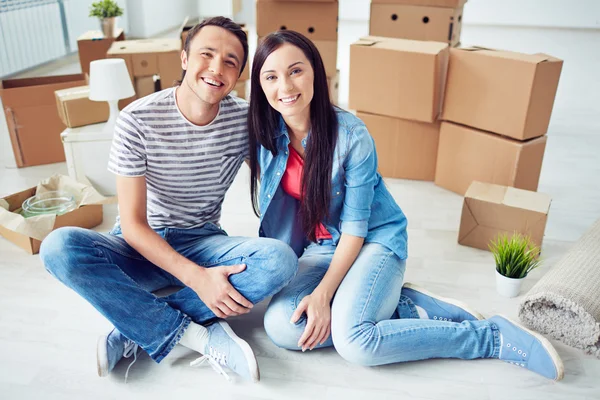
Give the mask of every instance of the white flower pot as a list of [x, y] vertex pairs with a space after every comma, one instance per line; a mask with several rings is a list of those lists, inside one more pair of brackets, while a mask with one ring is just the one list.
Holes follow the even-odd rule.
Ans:
[[496, 270], [496, 288], [498, 293], [502, 296], [511, 298], [519, 295], [520, 290], [523, 278], [509, 278], [502, 275]]

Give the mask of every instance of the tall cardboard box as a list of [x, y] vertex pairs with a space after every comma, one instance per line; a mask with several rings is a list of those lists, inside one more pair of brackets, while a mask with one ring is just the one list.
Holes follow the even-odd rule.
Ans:
[[60, 139], [60, 133], [65, 129], [65, 125], [61, 120], [58, 114], [54, 91], [72, 87], [86, 85], [87, 83], [83, 74], [75, 74], [34, 78], [14, 79], [0, 81], [0, 96], [2, 100], [15, 159], [18, 167], [24, 167], [66, 161]]
[[327, 80], [329, 91], [330, 100], [333, 104], [337, 105], [339, 100], [339, 71], [336, 71], [336, 74], [330, 77], [328, 75]]
[[563, 61], [545, 54], [527, 54], [479, 48], [451, 49], [443, 113], [443, 119], [511, 137], [520, 140], [524, 140], [544, 135], [547, 131], [561, 72]]
[[428, 41], [446, 42], [451, 46], [457, 46], [460, 42], [463, 8], [457, 8], [430, 7], [396, 4], [379, 4], [371, 3], [370, 20], [370, 35]]
[[371, 4], [401, 4], [405, 5], [428, 6], [435, 7], [454, 8], [458, 8], [463, 6], [468, 0], [371, 0]]
[[77, 40], [79, 57], [82, 73], [89, 75], [89, 65], [91, 61], [106, 58], [107, 51], [115, 41], [121, 41], [125, 40], [125, 36], [123, 28], [117, 29], [114, 37], [107, 39], [101, 31], [89, 31], [80, 36]]
[[426, 123], [383, 116], [361, 112], [357, 112], [357, 116], [364, 122], [375, 142], [378, 157], [379, 171], [382, 176], [392, 178], [433, 181], [435, 176], [435, 172], [439, 138], [440, 122]]
[[471, 183], [477, 181], [515, 187], [533, 191], [537, 190], [547, 138], [543, 136], [525, 141], [520, 141], [468, 127], [444, 121], [441, 125], [435, 180], [436, 184], [459, 194], [464, 195]]
[[181, 77], [181, 61], [180, 57], [181, 49], [181, 43], [180, 39], [146, 39], [142, 40], [133, 40], [113, 43], [106, 56], [110, 58], [121, 58], [125, 60], [128, 69], [133, 83], [134, 83], [134, 77], [145, 77], [155, 75], [160, 75], [161, 89], [165, 89], [173, 86], [175, 81]]
[[417, 41], [402, 39], [367, 36], [352, 44], [350, 48], [350, 73], [349, 108], [380, 115], [426, 122], [435, 122], [440, 113], [448, 61], [448, 43]]
[[56, 91], [55, 94], [58, 113], [61, 120], [67, 127], [72, 128], [107, 121], [109, 117], [109, 108], [107, 102], [90, 101], [89, 96], [89, 86], [80, 86]]
[[[319, 52], [326, 72], [327, 77], [334, 77], [337, 72], [337, 41], [319, 40], [311, 40]], [[264, 37], [258, 37], [258, 44], [262, 43]], [[242, 74], [241, 81], [245, 74]], [[250, 79], [249, 77], [246, 79]]]
[[475, 181], [469, 186], [464, 199], [458, 238], [458, 243], [467, 246], [489, 251], [488, 244], [500, 234], [506, 234], [510, 236], [515, 232], [530, 236], [536, 246], [541, 247], [551, 200], [550, 196], [540, 193]]
[[259, 0], [256, 4], [256, 21], [257, 33], [259, 37], [265, 36], [272, 32], [279, 30], [293, 30], [301, 33], [313, 41], [316, 40], [337, 41], [338, 15], [338, 2], [319, 2], [307, 3], [303, 1], [263, 1]]

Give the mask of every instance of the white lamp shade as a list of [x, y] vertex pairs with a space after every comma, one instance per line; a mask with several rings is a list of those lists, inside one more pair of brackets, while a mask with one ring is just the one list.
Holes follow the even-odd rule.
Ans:
[[113, 101], [122, 99], [132, 97], [135, 93], [127, 68], [125, 61], [119, 58], [113, 58], [109, 59], [103, 59], [90, 62], [90, 79], [89, 84], [90, 90], [89, 99], [95, 101]]

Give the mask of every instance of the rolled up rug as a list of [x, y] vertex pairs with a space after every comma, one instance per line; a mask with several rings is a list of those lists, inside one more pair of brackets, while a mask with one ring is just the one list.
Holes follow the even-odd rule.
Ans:
[[600, 358], [600, 220], [598, 220], [575, 244], [565, 255], [546, 275], [541, 278], [525, 296], [519, 307], [519, 317], [527, 326], [571, 346], [581, 349]]

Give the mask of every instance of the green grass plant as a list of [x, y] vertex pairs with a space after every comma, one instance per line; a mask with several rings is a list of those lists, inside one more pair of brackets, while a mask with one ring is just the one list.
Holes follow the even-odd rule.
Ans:
[[500, 234], [493, 240], [489, 243], [489, 249], [493, 254], [496, 265], [496, 270], [502, 275], [506, 277], [520, 279], [526, 277], [531, 271], [539, 266], [541, 262], [539, 258], [540, 249], [532, 242], [530, 237], [516, 232], [512, 235]]
[[123, 14], [123, 10], [115, 1], [111, 0], [102, 0], [91, 4], [89, 17], [97, 17], [101, 19], [105, 18], [109, 18], [121, 16]]

